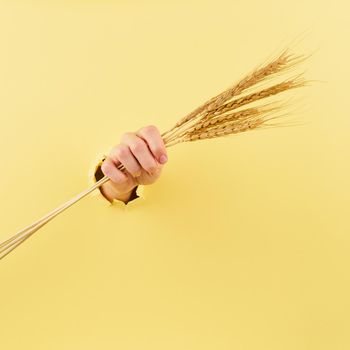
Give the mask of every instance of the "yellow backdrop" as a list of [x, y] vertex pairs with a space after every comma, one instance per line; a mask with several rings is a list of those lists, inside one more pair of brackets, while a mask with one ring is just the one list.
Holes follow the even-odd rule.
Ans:
[[310, 87], [295, 91], [291, 96], [299, 99], [296, 115], [303, 125], [242, 134], [226, 138], [176, 145], [168, 150], [169, 159], [158, 182], [145, 188], [145, 196], [124, 210], [120, 205], [111, 206], [95, 192], [57, 217], [0, 262], [0, 348], [6, 350], [175, 349], [308, 350], [350, 349], [349, 208], [350, 193], [348, 89], [350, 49], [347, 41], [350, 34], [347, 2], [295, 1], [110, 1], [8, 1], [0, 1], [0, 27], [1, 209], [1, 241], [90, 186], [90, 171], [97, 155], [118, 143], [122, 134], [153, 123], [163, 132], [203, 102], [226, 88], [297, 37], [296, 54], [316, 52], [306, 65], [306, 78], [322, 80]]

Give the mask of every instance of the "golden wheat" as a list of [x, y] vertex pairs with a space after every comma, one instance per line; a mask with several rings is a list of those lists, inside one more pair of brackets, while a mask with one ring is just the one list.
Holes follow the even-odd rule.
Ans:
[[250, 88], [257, 85], [257, 84], [272, 78], [282, 72], [285, 72], [293, 68], [297, 65], [306, 60], [307, 56], [303, 55], [297, 56], [289, 53], [289, 49], [287, 47], [276, 59], [260, 67], [255, 68], [252, 72], [248, 74], [235, 84], [216, 96], [215, 96], [178, 121], [172, 128], [162, 134], [163, 137], [171, 135], [173, 131], [181, 127], [190, 121], [194, 120], [203, 113], [207, 114], [219, 107], [225, 102], [238, 95]]
[[[280, 116], [272, 116], [283, 108], [282, 104], [271, 103], [239, 110], [246, 105], [256, 102], [295, 88], [305, 86], [307, 82], [300, 75], [290, 78], [266, 88], [258, 88], [260, 83], [265, 83], [277, 76], [290, 70], [306, 59], [306, 56], [298, 56], [291, 54], [287, 48], [273, 61], [253, 70], [237, 83], [209, 100], [181, 119], [171, 128], [161, 134], [165, 145], [168, 148], [183, 142], [190, 142], [227, 136], [248, 131], [277, 126], [267, 122]], [[106, 175], [92, 186], [30, 225], [21, 230], [0, 244], [0, 260], [8, 254], [56, 216], [110, 180]], [[124, 166], [120, 164], [117, 169], [125, 170]], [[255, 87], [259, 91], [252, 91]]]

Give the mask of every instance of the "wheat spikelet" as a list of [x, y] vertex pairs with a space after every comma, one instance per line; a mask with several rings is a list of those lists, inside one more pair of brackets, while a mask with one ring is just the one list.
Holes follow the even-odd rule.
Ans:
[[261, 106], [250, 108], [226, 114], [212, 115], [208, 119], [204, 120], [199, 120], [195, 125], [184, 130], [178, 133], [174, 137], [167, 139], [167, 142], [171, 141], [177, 138], [180, 138], [189, 133], [196, 133], [213, 128], [219, 125], [222, 126], [232, 122], [238, 123], [244, 120], [250, 119], [255, 116], [260, 116], [264, 114], [282, 109], [283, 105], [280, 103], [279, 105], [275, 102], [267, 104]]
[[197, 118], [201, 113], [208, 113], [212, 110], [214, 110], [225, 102], [231, 99], [231, 98], [240, 94], [251, 87], [280, 73], [294, 67], [306, 59], [306, 56], [296, 56], [292, 54], [289, 54], [289, 50], [287, 47], [276, 59], [259, 68], [255, 68], [252, 72], [235, 84], [216, 96], [212, 98], [181, 119], [169, 130], [162, 134], [163, 137], [170, 135], [172, 131], [180, 127], [188, 122]]
[[[283, 109], [283, 104], [271, 103], [239, 110], [242, 107], [257, 101], [306, 85], [306, 81], [300, 75], [273, 85], [267, 88], [252, 92], [250, 90], [257, 87], [259, 83], [268, 81], [282, 73], [286, 72], [306, 59], [306, 56], [294, 56], [286, 49], [274, 60], [254, 70], [234, 85], [211, 99], [177, 122], [172, 128], [161, 134], [165, 145], [168, 148], [183, 142], [190, 142], [221, 137], [267, 127], [273, 127], [281, 125], [268, 123], [272, 119], [280, 118], [272, 115]], [[110, 180], [106, 175], [92, 186], [30, 225], [21, 230], [0, 244], [0, 260], [8, 254], [56, 216], [105, 183]], [[120, 164], [117, 169], [125, 170], [124, 166]]]
[[223, 104], [215, 109], [210, 111], [203, 115], [202, 120], [207, 120], [214, 116], [224, 113], [262, 99], [275, 95], [284, 91], [303, 86], [307, 83], [302, 79], [297, 79], [300, 77], [282, 82], [273, 86], [240, 98], [236, 99], [231, 102]]
[[[198, 116], [194, 124], [190, 124], [195, 127], [199, 127], [204, 123], [209, 121], [218, 116], [239, 108], [245, 105], [250, 104], [259, 100], [267, 98], [285, 91], [300, 87], [305, 86], [307, 82], [299, 75], [291, 79], [281, 82], [270, 87], [233, 100], [233, 101], [218, 106], [214, 109], [210, 109], [205, 113]], [[171, 141], [175, 141], [177, 138], [186, 133], [191, 126], [190, 126], [184, 124], [179, 127], [174, 129], [171, 134], [166, 136], [165, 139], [167, 142]], [[254, 113], [253, 112], [254, 109], [249, 112]], [[225, 119], [223, 116], [223, 120]]]
[[189, 141], [196, 141], [200, 139], [207, 139], [225, 136], [242, 132], [248, 131], [248, 130], [257, 128], [264, 123], [264, 119], [260, 118], [250, 121], [248, 121], [234, 125], [226, 125], [222, 127], [215, 128], [211, 130], [203, 131], [199, 133], [191, 134], [187, 135], [184, 139], [184, 142]]

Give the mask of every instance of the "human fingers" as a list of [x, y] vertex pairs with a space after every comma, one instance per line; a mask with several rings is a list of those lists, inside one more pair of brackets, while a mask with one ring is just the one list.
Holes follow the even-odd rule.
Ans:
[[128, 145], [121, 143], [113, 148], [110, 153], [109, 155], [110, 157], [117, 166], [121, 163], [123, 164], [127, 171], [135, 177], [141, 175], [141, 172], [142, 168], [140, 164], [135, 157], [131, 151]]
[[150, 150], [157, 161], [161, 164], [163, 164], [167, 162], [168, 156], [167, 158], [167, 153], [165, 145], [160, 133], [157, 127], [153, 125], [149, 125], [139, 129], [136, 133], [136, 135], [142, 138], [148, 145], [150, 149]]
[[114, 182], [120, 184], [127, 181], [129, 179], [128, 178], [122, 171], [118, 169], [112, 159], [108, 156], [107, 157], [103, 162], [101, 166], [101, 168], [102, 172]]
[[130, 149], [132, 153], [135, 157], [142, 167], [144, 169], [152, 176], [158, 169], [158, 165], [147, 144], [142, 138], [138, 136], [134, 133], [128, 133], [123, 134], [122, 139], [122, 143], [126, 144]]

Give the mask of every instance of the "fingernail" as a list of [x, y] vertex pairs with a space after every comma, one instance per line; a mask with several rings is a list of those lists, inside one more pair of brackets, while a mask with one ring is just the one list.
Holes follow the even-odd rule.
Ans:
[[161, 164], [162, 164], [166, 163], [168, 159], [166, 155], [163, 154], [160, 158], [159, 160]]

